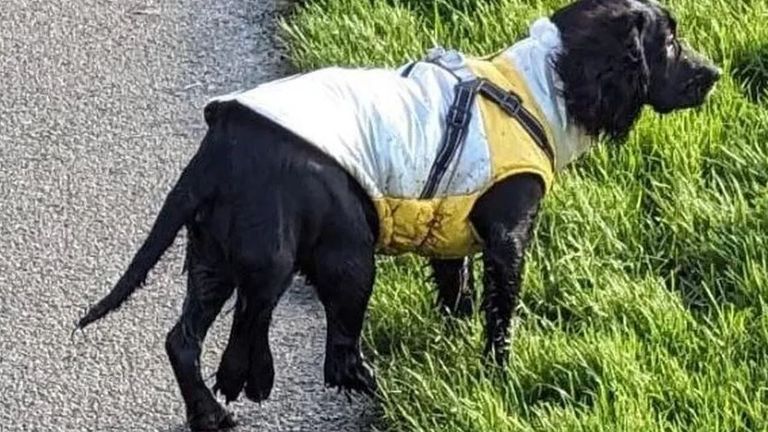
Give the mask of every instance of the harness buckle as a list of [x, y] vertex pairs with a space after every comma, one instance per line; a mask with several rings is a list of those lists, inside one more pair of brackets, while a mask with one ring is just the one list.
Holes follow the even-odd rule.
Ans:
[[486, 96], [493, 100], [503, 110], [509, 115], [513, 117], [517, 117], [519, 112], [523, 109], [521, 97], [512, 91], [507, 91], [487, 80], [482, 80], [480, 87], [480, 91]]
[[465, 127], [464, 126], [469, 116], [468, 112], [462, 107], [458, 107], [454, 105], [449, 108], [448, 114], [446, 120], [447, 124], [457, 128]]
[[509, 92], [505, 92], [503, 96], [499, 102], [505, 111], [512, 116], [517, 116], [522, 107], [522, 102], [519, 96], [513, 93]]

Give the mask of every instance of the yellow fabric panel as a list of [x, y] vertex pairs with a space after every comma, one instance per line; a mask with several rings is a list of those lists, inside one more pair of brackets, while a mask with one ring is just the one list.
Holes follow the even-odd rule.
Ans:
[[[514, 174], [531, 173], [540, 175], [548, 192], [554, 179], [552, 162], [547, 154], [539, 148], [522, 125], [506, 113], [494, 102], [479, 95], [478, 100], [489, 142], [494, 183]], [[502, 55], [490, 61], [467, 59], [468, 66], [477, 76], [485, 78], [504, 89], [514, 91], [521, 99], [524, 106], [537, 118], [544, 129], [551, 145], [553, 139], [545, 118], [533, 100], [531, 93], [518, 73]]]
[[[477, 199], [496, 183], [512, 175], [524, 173], [538, 174], [544, 182], [546, 190], [550, 189], [554, 176], [552, 162], [544, 151], [540, 149], [519, 122], [508, 115], [492, 101], [478, 95], [478, 101], [490, 147], [492, 178], [490, 182], [474, 194], [429, 199], [384, 197], [373, 200], [380, 220], [380, 233], [378, 241], [378, 252], [386, 254], [413, 252], [430, 257], [451, 258], [462, 257], [478, 252], [481, 248], [481, 242], [470, 223], [469, 215]], [[539, 121], [544, 128], [551, 144], [552, 137], [545, 120], [520, 76], [502, 56], [496, 56], [494, 60], [468, 59], [468, 65], [477, 76], [485, 78], [508, 90], [512, 90], [521, 97], [523, 104]]]
[[415, 252], [426, 256], [446, 258], [454, 258], [466, 256], [479, 251], [481, 246], [471, 227], [469, 215], [480, 193], [475, 194], [446, 197], [423, 200], [408, 198], [380, 198], [373, 201], [379, 215], [380, 225], [378, 252], [385, 254], [396, 254], [404, 252]]

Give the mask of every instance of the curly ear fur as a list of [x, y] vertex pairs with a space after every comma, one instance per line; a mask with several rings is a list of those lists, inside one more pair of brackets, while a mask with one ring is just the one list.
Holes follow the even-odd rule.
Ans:
[[650, 75], [643, 42], [643, 34], [649, 19], [641, 4], [632, 0], [582, 0], [555, 13], [551, 19], [560, 30], [563, 43], [563, 51], [557, 59], [555, 67], [564, 84], [563, 94], [568, 112], [588, 134], [596, 137], [602, 134], [617, 141], [625, 138], [638, 117], [647, 98]]

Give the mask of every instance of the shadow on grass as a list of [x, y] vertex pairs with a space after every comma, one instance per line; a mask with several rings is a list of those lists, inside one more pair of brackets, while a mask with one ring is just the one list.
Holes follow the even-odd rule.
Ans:
[[[472, 26], [467, 26], [468, 22], [476, 22], [481, 17], [488, 16], [489, 11], [503, 8], [504, 0], [387, 0], [389, 4], [399, 7], [405, 7], [426, 24], [427, 28], [437, 28], [452, 29], [451, 33], [455, 36], [459, 34], [463, 34], [459, 38], [463, 37], [472, 38], [472, 32], [464, 33], [462, 29], [467, 30]], [[514, 19], [507, 19], [504, 24], [513, 35], [521, 36], [529, 24], [529, 19], [522, 18], [529, 15], [525, 12], [532, 12], [538, 9], [535, 2], [521, 2], [514, 12], [521, 14]], [[569, 0], [560, 0], [560, 4], [565, 4]], [[503, 40], [497, 41], [506, 44], [509, 40]]]
[[741, 50], [734, 55], [734, 61], [732, 70], [732, 76], [741, 86], [746, 96], [754, 103], [768, 103], [768, 43], [762, 45]]
[[439, 1], [411, 0], [402, 0], [400, 1], [392, 1], [391, 3], [405, 6], [424, 18], [433, 25], [438, 21], [446, 22], [451, 20], [456, 11], [464, 12], [469, 15], [475, 14], [482, 5], [488, 1], [484, 0], [443, 0]]
[[554, 364], [542, 369], [542, 374], [529, 381], [523, 380], [520, 384], [523, 399], [529, 407], [542, 406], [579, 407], [584, 408], [593, 407], [601, 386], [600, 380], [594, 371], [576, 362], [566, 362], [561, 364]]

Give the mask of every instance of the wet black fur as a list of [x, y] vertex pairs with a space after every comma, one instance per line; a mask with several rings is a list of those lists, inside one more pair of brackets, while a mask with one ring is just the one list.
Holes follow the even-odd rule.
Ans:
[[[237, 299], [230, 337], [218, 369], [214, 388], [232, 402], [244, 391], [246, 397], [257, 402], [268, 398], [273, 384], [274, 369], [267, 335], [273, 309], [297, 271], [305, 274], [316, 289], [324, 307], [328, 324], [324, 376], [327, 385], [367, 393], [375, 392], [375, 377], [360, 353], [360, 335], [375, 276], [374, 254], [378, 230], [376, 212], [365, 192], [334, 160], [285, 130], [233, 102], [209, 104], [204, 115], [210, 128], [197, 152], [168, 196], [148, 237], [113, 290], [81, 319], [77, 327], [83, 328], [120, 306], [141, 283], [184, 225], [188, 236], [186, 260], [188, 291], [180, 319], [167, 336], [166, 348], [187, 409], [187, 418], [193, 430], [215, 430], [233, 426], [233, 419], [217, 402], [200, 376], [199, 359], [203, 338], [227, 299], [237, 290]], [[564, 51], [556, 66], [563, 78], [568, 109], [577, 122], [592, 134], [619, 138], [628, 132], [645, 103], [662, 112], [700, 104], [716, 76], [714, 68], [668, 48], [674, 25], [664, 10], [647, 0], [582, 0], [552, 16], [564, 36]], [[501, 365], [506, 361], [509, 324], [519, 299], [525, 255], [545, 191], [540, 178], [529, 174], [513, 176], [496, 185], [480, 198], [472, 210], [470, 220], [483, 242], [483, 309], [486, 320], [485, 352]], [[441, 309], [463, 317], [472, 313], [473, 285], [470, 259], [431, 259]]]

